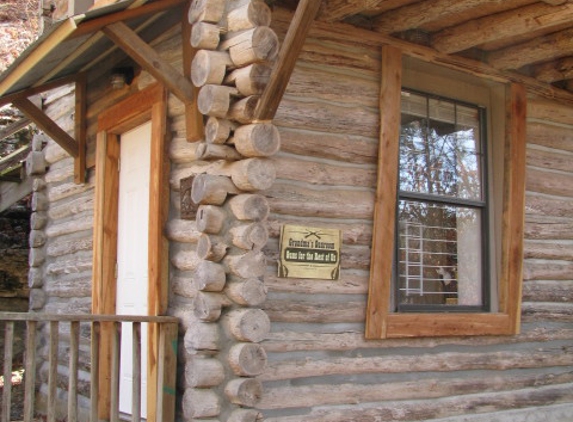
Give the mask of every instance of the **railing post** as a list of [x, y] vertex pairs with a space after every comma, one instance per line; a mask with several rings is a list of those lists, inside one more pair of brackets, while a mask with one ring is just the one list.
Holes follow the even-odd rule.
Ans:
[[141, 371], [141, 323], [137, 322], [132, 322], [132, 372], [133, 376], [132, 385], [132, 422], [141, 422], [141, 380], [142, 376]]
[[27, 332], [25, 354], [25, 369], [24, 378], [25, 382], [24, 391], [24, 422], [32, 422], [34, 415], [35, 389], [36, 369], [36, 339], [37, 321], [29, 320], [26, 325]]
[[70, 345], [69, 368], [68, 404], [68, 422], [77, 422], [78, 384], [78, 369], [79, 347], [79, 333], [80, 325], [79, 321], [72, 321], [70, 324]]
[[58, 354], [59, 332], [59, 321], [50, 321], [49, 325], [50, 329], [49, 334], [49, 355], [48, 359], [49, 365], [48, 388], [48, 401], [47, 422], [56, 422], [56, 410], [57, 388], [57, 376]]
[[156, 421], [175, 421], [176, 382], [178, 327], [178, 323], [158, 323], [159, 331], [158, 375], [157, 378], [157, 390], [158, 394], [157, 414]]
[[110, 421], [113, 422], [119, 422], [119, 401], [120, 367], [121, 345], [121, 332], [122, 324], [116, 321], [112, 323], [112, 344], [111, 367], [111, 386]]
[[99, 383], [100, 361], [100, 346], [101, 324], [99, 321], [92, 321], [91, 326], [91, 371], [90, 375], [91, 383], [90, 397], [91, 401], [90, 406], [90, 421], [94, 422], [98, 422], [99, 396]]
[[2, 407], [2, 422], [10, 422], [11, 401], [12, 379], [13, 342], [14, 340], [14, 321], [6, 321], [4, 344], [5, 349], [4, 360], [4, 383]]

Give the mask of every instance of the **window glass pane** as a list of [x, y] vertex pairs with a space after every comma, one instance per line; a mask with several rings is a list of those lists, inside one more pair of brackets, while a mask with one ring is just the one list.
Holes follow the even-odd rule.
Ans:
[[398, 261], [397, 265], [398, 305], [439, 305], [482, 306], [482, 279], [481, 210], [461, 206], [438, 204], [407, 200], [400, 200], [398, 212], [399, 225], [398, 230]]
[[455, 197], [463, 199], [482, 200], [481, 156], [480, 133], [480, 113], [477, 107], [464, 106], [448, 100], [431, 98], [426, 96], [404, 91], [402, 95], [402, 108], [400, 142], [400, 191]]

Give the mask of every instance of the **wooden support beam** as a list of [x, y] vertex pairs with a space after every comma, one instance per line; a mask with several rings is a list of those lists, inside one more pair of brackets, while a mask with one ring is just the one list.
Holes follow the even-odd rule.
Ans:
[[387, 334], [387, 327], [386, 318], [389, 312], [389, 298], [391, 293], [392, 266], [394, 251], [396, 203], [397, 199], [400, 120], [400, 110], [402, 82], [402, 53], [398, 48], [383, 45], [381, 57], [382, 61], [381, 75], [380, 108], [381, 112], [377, 186], [374, 216], [375, 228], [372, 241], [372, 265], [370, 277], [365, 336], [370, 339], [377, 338], [385, 338]]
[[274, 116], [283, 96], [301, 50], [311, 25], [317, 14], [321, 4], [321, 0], [300, 0], [278, 56], [277, 62], [271, 74], [269, 82], [262, 95], [254, 115], [255, 120], [271, 120]]
[[[185, 103], [186, 137], [188, 142], [195, 142], [203, 139], [204, 135], [204, 128], [203, 115], [198, 111], [197, 96], [197, 89], [192, 85], [193, 101]], [[183, 65], [183, 70], [184, 76], [187, 80], [191, 80], [191, 65], [197, 50], [191, 46], [191, 36], [192, 26], [189, 22], [187, 17], [191, 2], [189, 1], [182, 18], [182, 43]]]
[[505, 150], [505, 190], [507, 197], [504, 198], [502, 231], [502, 274], [500, 284], [500, 311], [510, 315], [511, 334], [518, 334], [520, 329], [521, 307], [522, 287], [523, 261], [523, 247], [525, 208], [526, 152], [527, 135], [526, 137], [527, 92], [524, 86], [515, 83], [510, 85], [507, 103], [508, 118], [508, 137]]
[[131, 29], [125, 24], [121, 22], [117, 22], [104, 27], [102, 30], [110, 39], [155, 78], [162, 83], [182, 101], [188, 103], [193, 101], [193, 88], [191, 82], [167, 62], [151, 47], [143, 40]]
[[78, 149], [78, 154], [74, 161], [74, 180], [76, 184], [81, 184], [86, 182], [86, 157], [87, 135], [87, 76], [84, 72], [78, 75], [75, 86], [75, 102], [74, 125], [74, 131]]
[[432, 35], [433, 47], [440, 51], [448, 54], [462, 51], [481, 44], [513, 37], [535, 31], [554, 27], [569, 22], [573, 19], [573, 4], [569, 3], [561, 6], [553, 6], [542, 3], [535, 3], [517, 10], [513, 9], [500, 13], [469, 21], [459, 25], [447, 28], [437, 33]]
[[30, 101], [29, 99], [23, 97], [13, 101], [13, 104], [27, 117], [31, 120], [43, 131], [57, 143], [74, 158], [78, 156], [79, 152], [78, 142], [62, 129], [51, 119]]
[[518, 69], [529, 64], [538, 63], [558, 57], [564, 57], [573, 54], [573, 29], [569, 29], [536, 38], [518, 45], [498, 50], [491, 53], [488, 58], [488, 62], [492, 67], [503, 70], [512, 69]]

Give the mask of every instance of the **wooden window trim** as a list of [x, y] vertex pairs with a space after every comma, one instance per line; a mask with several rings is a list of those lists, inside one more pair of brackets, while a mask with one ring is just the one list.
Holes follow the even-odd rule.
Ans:
[[506, 126], [504, 170], [501, 256], [501, 273], [498, 281], [499, 299], [499, 311], [490, 313], [396, 313], [391, 311], [392, 276], [395, 236], [395, 219], [397, 195], [398, 159], [398, 143], [400, 127], [400, 98], [402, 86], [402, 51], [395, 47], [385, 45], [382, 49], [382, 61], [380, 103], [381, 119], [377, 187], [374, 212], [374, 223], [372, 247], [372, 258], [366, 319], [365, 336], [369, 339], [446, 336], [487, 335], [510, 335], [519, 333], [520, 324], [523, 252], [523, 238], [525, 191], [525, 157], [526, 93], [523, 85], [509, 84], [506, 108], [507, 113]]
[[[154, 84], [107, 109], [98, 117], [98, 129], [96, 149], [96, 164], [93, 251], [92, 308], [94, 314], [115, 314], [116, 300], [116, 280], [117, 242], [120, 134], [151, 120], [151, 160], [150, 183], [148, 269], [149, 302], [148, 313], [151, 317], [166, 313], [168, 300], [168, 242], [163, 233], [168, 211], [169, 199], [167, 140], [167, 91], [161, 84]], [[148, 341], [148, 421], [155, 421], [156, 408], [158, 400], [157, 382], [150, 382], [157, 379], [159, 335], [155, 324], [149, 324]], [[103, 361], [100, 373], [100, 418], [109, 419], [109, 395], [110, 362]], [[110, 336], [102, 329], [102, 359], [109, 356], [109, 343], [104, 339]]]

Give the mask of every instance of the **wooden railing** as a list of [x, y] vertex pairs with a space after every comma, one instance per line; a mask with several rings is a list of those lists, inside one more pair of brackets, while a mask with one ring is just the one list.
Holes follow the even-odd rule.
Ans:
[[[47, 422], [53, 422], [64, 419], [68, 422], [76, 422], [83, 419], [98, 421], [102, 419], [98, 413], [99, 402], [102, 391], [109, 391], [109, 421], [119, 421], [119, 386], [122, 322], [125, 328], [131, 326], [133, 345], [133, 384], [131, 421], [140, 422], [141, 384], [141, 324], [149, 323], [158, 337], [156, 389], [157, 393], [151, 408], [156, 408], [155, 415], [148, 415], [148, 419], [160, 422], [170, 422], [174, 420], [177, 337], [178, 319], [171, 317], [164, 317], [113, 315], [56, 315], [0, 312], [0, 323], [5, 324], [3, 371], [4, 382], [0, 422], [11, 422], [12, 388], [15, 330], [16, 324], [25, 324], [24, 355], [24, 389], [23, 422], [33, 422], [35, 414], [37, 364], [46, 361], [45, 356], [38, 356], [40, 338], [47, 349], [47, 394], [45, 410]], [[67, 415], [62, 417], [62, 404], [58, 404], [57, 399], [61, 401], [62, 393], [58, 396], [58, 365], [66, 364], [59, 355], [60, 338], [65, 338], [68, 358], [67, 378]], [[79, 409], [78, 373], [80, 363], [89, 368], [90, 377], [89, 396], [89, 409]], [[102, 331], [108, 332], [111, 353], [108, 364], [101, 354]], [[89, 343], [90, 355], [89, 362], [80, 362], [80, 342]], [[100, 374], [109, 363], [111, 384], [107, 386], [100, 385]], [[39, 330], [48, 331], [43, 336]]]

